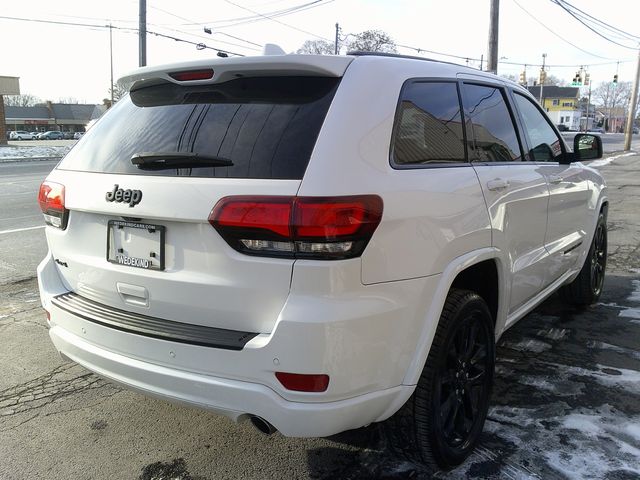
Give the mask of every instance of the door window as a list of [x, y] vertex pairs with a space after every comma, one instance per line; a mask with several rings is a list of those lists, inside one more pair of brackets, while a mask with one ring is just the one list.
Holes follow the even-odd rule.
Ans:
[[521, 116], [523, 125], [531, 147], [530, 153], [532, 160], [540, 162], [551, 161], [558, 161], [563, 153], [561, 141], [545, 117], [531, 100], [519, 94], [514, 94], [515, 101]]
[[470, 84], [465, 84], [463, 99], [468, 142], [471, 160], [479, 162], [501, 162], [521, 160], [521, 152], [514, 125], [501, 89], [489, 86]]

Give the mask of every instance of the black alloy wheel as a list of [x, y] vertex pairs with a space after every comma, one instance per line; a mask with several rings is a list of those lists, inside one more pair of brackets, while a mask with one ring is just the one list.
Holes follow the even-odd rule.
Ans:
[[594, 296], [599, 297], [601, 293], [605, 275], [607, 251], [607, 236], [606, 225], [602, 222], [599, 221], [594, 235], [593, 246], [591, 253], [591, 276], [590, 274], [592, 292]]
[[493, 368], [493, 360], [489, 358], [489, 343], [493, 342], [492, 333], [485, 328], [481, 317], [483, 312], [477, 309], [458, 324], [445, 347], [446, 355], [443, 363], [436, 373], [436, 389], [434, 397], [435, 407], [439, 412], [437, 425], [444, 441], [450, 449], [462, 451], [468, 447], [478, 428], [482, 426], [486, 413], [486, 400], [489, 396], [492, 375], [488, 371]]
[[463, 462], [470, 454], [479, 441], [488, 410], [495, 362], [495, 346], [493, 317], [483, 298], [473, 291], [452, 288], [447, 296], [426, 362], [413, 395], [394, 415], [383, 423], [382, 430], [387, 442], [387, 446], [393, 453], [410, 461], [421, 463], [429, 470], [450, 469]]

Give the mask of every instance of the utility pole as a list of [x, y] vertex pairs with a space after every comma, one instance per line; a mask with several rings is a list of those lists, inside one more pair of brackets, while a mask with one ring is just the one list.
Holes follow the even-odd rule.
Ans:
[[490, 0], [490, 25], [489, 32], [488, 49], [487, 70], [497, 75], [498, 55], [498, 47], [499, 13], [499, 0]]
[[640, 79], [640, 44], [639, 46], [636, 73], [632, 89], [631, 102], [628, 115], [625, 136], [624, 151], [629, 151], [631, 147], [631, 143], [633, 128], [636, 112], [636, 108], [638, 97], [638, 87]]
[[540, 81], [541, 79], [540, 86], [539, 103], [544, 110], [543, 99], [543, 88], [544, 84], [545, 76], [543, 73], [545, 70], [545, 63], [547, 54], [543, 53], [542, 55], [543, 61], [541, 69]]
[[483, 69], [484, 54], [481, 54], [480, 65], [480, 71], [484, 70]]
[[592, 83], [590, 80], [589, 85], [588, 101], [586, 111], [585, 131], [586, 133], [589, 129], [589, 117], [590, 105], [592, 90]]
[[110, 105], [112, 108], [114, 101], [114, 92], [113, 69], [113, 57], [112, 34], [112, 26], [110, 22], [109, 27], [109, 32], [110, 54], [110, 74], [111, 90], [110, 88], [111, 96], [111, 105]]
[[339, 49], [339, 23], [336, 23], [335, 26], [335, 45], [334, 54], [337, 55], [338, 55]]
[[146, 0], [139, 0], [139, 66], [142, 67], [147, 65], [146, 57]]

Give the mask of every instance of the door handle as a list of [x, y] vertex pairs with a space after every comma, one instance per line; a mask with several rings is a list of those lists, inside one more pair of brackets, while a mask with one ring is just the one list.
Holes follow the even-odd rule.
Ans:
[[501, 178], [496, 178], [498, 179], [491, 180], [487, 182], [487, 186], [488, 190], [493, 191], [498, 191], [506, 188], [510, 185], [509, 181]]

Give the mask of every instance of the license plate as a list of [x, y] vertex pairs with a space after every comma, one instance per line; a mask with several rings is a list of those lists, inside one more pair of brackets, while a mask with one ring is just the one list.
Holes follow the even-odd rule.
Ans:
[[165, 230], [164, 226], [127, 221], [109, 220], [107, 231], [107, 260], [112, 263], [138, 268], [156, 270], [164, 270]]

